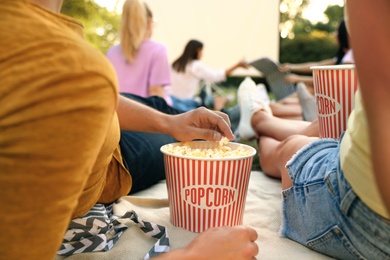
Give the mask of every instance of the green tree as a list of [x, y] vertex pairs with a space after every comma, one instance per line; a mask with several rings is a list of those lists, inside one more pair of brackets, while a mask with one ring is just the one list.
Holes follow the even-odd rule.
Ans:
[[334, 56], [337, 50], [337, 46], [333, 36], [326, 34], [322, 32], [315, 32], [307, 35], [300, 34], [293, 39], [286, 39], [281, 43], [280, 62], [283, 63], [287, 62], [292, 63], [301, 63], [311, 61], [316, 61], [330, 58]]
[[79, 20], [84, 24], [85, 30], [85, 37], [88, 42], [105, 54], [112, 45], [118, 42], [118, 34], [120, 22], [120, 15], [109, 11], [105, 8], [98, 5], [94, 2], [90, 0], [64, 0], [63, 6], [61, 12], [67, 15]]
[[293, 19], [302, 17], [302, 13], [306, 7], [307, 7], [310, 2], [309, 0], [299, 0], [301, 1], [293, 0], [282, 0], [280, 5], [281, 17], [281, 23], [284, 23]]
[[[343, 8], [337, 5], [333, 6], [328, 6], [324, 13], [327, 18], [328, 22], [319, 22], [315, 24], [308, 20], [302, 17], [302, 13], [310, 2], [304, 1], [282, 0], [281, 5], [281, 19], [280, 26], [281, 30], [280, 45], [280, 62], [300, 63], [303, 62], [320, 60], [333, 57], [337, 50], [337, 43], [333, 35], [336, 30], [337, 30], [339, 22], [343, 15]], [[289, 5], [289, 9], [285, 7]]]
[[292, 38], [295, 36], [293, 28], [298, 26], [297, 23], [301, 23], [303, 19], [302, 17], [302, 13], [309, 3], [309, 0], [282, 0], [280, 4], [280, 24], [281, 38]]
[[327, 17], [329, 21], [329, 23], [328, 24], [332, 26], [336, 30], [338, 26], [340, 20], [343, 18], [344, 14], [343, 7], [336, 5], [332, 5], [334, 6], [328, 6], [324, 13]]

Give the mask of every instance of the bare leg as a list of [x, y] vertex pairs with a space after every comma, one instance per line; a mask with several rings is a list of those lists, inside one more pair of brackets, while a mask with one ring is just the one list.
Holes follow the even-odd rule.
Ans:
[[258, 150], [258, 154], [261, 167], [264, 173], [272, 177], [282, 179], [282, 185], [283, 189], [291, 187], [292, 183], [290, 179], [285, 165], [297, 151], [307, 144], [319, 138], [319, 129], [318, 120], [311, 122], [284, 119], [278, 118], [262, 110], [261, 110], [254, 113], [251, 119], [252, 126], [259, 137]]
[[259, 139], [259, 154], [260, 162], [263, 172], [268, 175], [275, 178], [282, 178], [282, 188], [286, 189], [292, 186], [292, 183], [285, 166], [286, 164], [292, 157], [297, 151], [306, 145], [318, 139], [318, 137], [309, 137], [302, 135], [292, 135], [283, 141], [279, 141], [267, 136], [261, 136]]
[[[281, 140], [290, 135], [299, 133], [302, 130], [311, 122], [306, 122], [298, 119], [302, 119], [302, 110], [299, 103], [272, 103], [268, 106], [268, 100], [260, 97], [264, 95], [264, 89], [254, 83], [250, 78], [246, 78], [240, 85], [238, 89], [238, 103], [240, 110], [240, 120], [238, 128], [238, 134], [240, 138], [244, 140], [253, 138], [257, 135], [266, 135]], [[288, 120], [280, 117], [287, 117], [290, 119]], [[287, 120], [285, 124], [283, 120]]]
[[276, 102], [278, 103], [272, 103], [269, 105], [271, 109], [273, 115], [276, 117], [289, 119], [302, 120], [302, 109], [299, 103], [291, 103], [285, 104], [287, 103], [282, 103]]
[[252, 127], [258, 136], [268, 136], [280, 141], [281, 141], [292, 135], [296, 134], [300, 134], [310, 136], [319, 136], [318, 121], [309, 122], [297, 120], [293, 120], [283, 119], [276, 117], [262, 110], [259, 110], [252, 115], [251, 122]]
[[298, 97], [296, 93], [294, 93], [278, 101], [277, 103], [284, 104], [299, 104], [299, 102]]

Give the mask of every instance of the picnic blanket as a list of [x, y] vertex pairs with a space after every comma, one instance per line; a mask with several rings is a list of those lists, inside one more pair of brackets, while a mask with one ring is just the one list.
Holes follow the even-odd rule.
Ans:
[[[284, 238], [279, 235], [279, 229], [281, 224], [282, 214], [281, 184], [280, 180], [270, 178], [260, 171], [252, 171], [249, 184], [243, 223], [243, 225], [252, 227], [258, 232], [258, 238], [256, 242], [259, 247], [259, 253], [256, 259], [298, 259], [302, 260], [323, 259], [332, 259], [328, 257], [313, 251], [291, 240]], [[162, 181], [148, 189], [135, 194], [131, 196], [122, 197], [113, 207], [113, 213], [119, 216], [123, 215], [127, 212], [136, 212], [139, 218], [165, 227], [169, 235], [170, 248], [172, 249], [184, 247], [192, 241], [198, 234], [174, 226], [170, 223], [167, 191], [165, 181]], [[108, 251], [76, 254], [69, 256], [57, 256], [56, 260], [66, 259], [69, 260], [109, 260], [113, 259], [118, 260], [133, 260], [143, 259], [158, 240], [149, 236], [133, 221], [129, 219], [121, 222], [128, 227], [116, 242], [114, 246]]]

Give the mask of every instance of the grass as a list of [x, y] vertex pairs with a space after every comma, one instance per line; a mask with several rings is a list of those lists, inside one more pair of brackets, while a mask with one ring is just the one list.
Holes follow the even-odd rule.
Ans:
[[[226, 107], [231, 107], [237, 105], [237, 87], [233, 86], [219, 86], [227, 96], [231, 96], [232, 97], [232, 101], [228, 103]], [[252, 170], [254, 170], [261, 171], [261, 167], [259, 162], [259, 158], [257, 154], [257, 152], [253, 159]], [[252, 140], [244, 141], [240, 141], [238, 142], [250, 146], [257, 150], [258, 146], [256, 138]]]
[[257, 152], [257, 148], [258, 148], [257, 144], [257, 140], [255, 139], [253, 140], [244, 141], [240, 141], [238, 142], [252, 147], [255, 149], [256, 149], [256, 154], [253, 158], [252, 170], [257, 171], [261, 171], [261, 168], [258, 155]]

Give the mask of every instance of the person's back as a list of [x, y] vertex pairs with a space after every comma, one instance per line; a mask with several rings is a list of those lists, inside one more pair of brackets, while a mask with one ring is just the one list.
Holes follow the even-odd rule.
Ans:
[[[169, 64], [166, 53], [167, 53], [166, 47], [162, 44], [149, 39], [142, 42], [135, 58], [132, 62], [127, 61], [124, 56], [120, 45], [113, 46], [107, 53], [107, 57], [111, 62], [115, 69], [117, 74], [119, 87], [119, 92], [124, 93], [128, 93], [138, 95], [142, 97], [149, 97], [149, 87], [155, 85], [163, 85], [165, 86], [170, 85], [170, 74], [166, 72], [169, 71]], [[169, 96], [168, 87], [165, 87], [167, 96], [168, 94]]]
[[151, 40], [154, 24], [152, 11], [147, 4], [139, 0], [126, 0], [123, 5], [122, 15], [121, 19], [120, 44], [113, 47], [107, 52], [107, 56], [115, 68], [118, 78], [120, 93], [136, 95], [142, 97], [159, 96], [165, 99], [168, 104], [172, 105], [169, 91], [170, 79], [170, 68], [167, 51], [166, 47], [162, 44]]
[[217, 82], [226, 79], [225, 74], [225, 70], [212, 70], [206, 67], [201, 61], [197, 60], [193, 60], [187, 64], [184, 72], [179, 72], [174, 69], [171, 70], [171, 76], [172, 80], [171, 87], [171, 95], [183, 99], [189, 99], [194, 98], [199, 90], [201, 81], [212, 82]]
[[[203, 43], [192, 38], [186, 45], [182, 54], [172, 63], [171, 74], [172, 80], [170, 92], [173, 100], [173, 106], [181, 110], [186, 111], [196, 108], [203, 104], [211, 103], [210, 107], [219, 110], [223, 109], [227, 99], [223, 98], [216, 102], [213, 96], [203, 97], [203, 102], [199, 102], [195, 99], [198, 91], [199, 91], [201, 82], [211, 83], [215, 83], [223, 81], [236, 69], [241, 67], [246, 69], [247, 65], [245, 61], [240, 61], [227, 69], [212, 69], [206, 66], [201, 60], [203, 53]], [[211, 98], [212, 102], [206, 102], [204, 101]]]
[[[73, 19], [53, 13], [36, 5], [24, 1], [2, 0], [0, 4], [0, 20], [2, 44], [0, 46], [0, 74], [2, 81], [0, 88], [0, 118], [0, 144], [2, 151], [0, 157], [0, 214], [1, 220], [0, 228], [6, 235], [0, 237], [0, 255], [6, 259], [42, 259], [53, 257], [58, 249], [70, 218], [84, 214], [99, 198], [106, 183], [106, 171], [119, 140], [119, 128], [115, 113], [117, 98], [115, 74], [112, 68], [103, 55], [85, 42], [82, 36], [82, 25]], [[35, 250], [20, 250], [21, 246], [27, 243]], [[123, 177], [123, 185], [129, 184], [129, 177]], [[119, 189], [114, 193], [127, 194], [129, 186], [126, 191]], [[112, 167], [118, 169], [121, 165], [113, 161]], [[36, 235], [45, 232], [44, 236]]]

